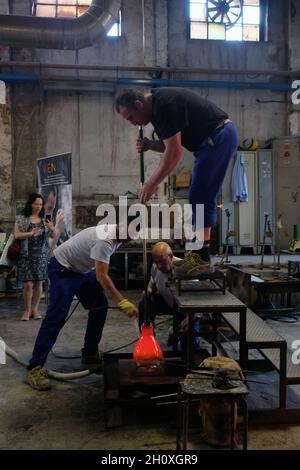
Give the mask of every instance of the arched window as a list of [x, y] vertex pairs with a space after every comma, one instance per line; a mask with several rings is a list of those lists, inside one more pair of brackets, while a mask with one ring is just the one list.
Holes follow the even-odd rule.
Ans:
[[267, 0], [189, 0], [190, 38], [195, 39], [227, 40], [244, 41], [262, 41], [266, 40], [266, 27], [267, 5]]

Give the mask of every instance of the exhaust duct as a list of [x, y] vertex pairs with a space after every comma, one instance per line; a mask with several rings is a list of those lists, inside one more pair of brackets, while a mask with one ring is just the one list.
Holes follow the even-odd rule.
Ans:
[[102, 35], [106, 34], [117, 21], [118, 15], [121, 5], [121, 0], [93, 0], [87, 11], [79, 17], [74, 19], [54, 18], [24, 16], [6, 15], [0, 15], [0, 45], [23, 48], [41, 48], [50, 49], [73, 50], [88, 47], [94, 44]]

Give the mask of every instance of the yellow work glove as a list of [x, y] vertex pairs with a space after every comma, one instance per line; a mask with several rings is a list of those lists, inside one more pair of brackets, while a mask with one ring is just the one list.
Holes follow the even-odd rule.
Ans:
[[124, 298], [117, 304], [118, 308], [128, 316], [131, 317], [136, 317], [138, 313], [138, 311], [135, 305], [128, 300], [129, 299]]

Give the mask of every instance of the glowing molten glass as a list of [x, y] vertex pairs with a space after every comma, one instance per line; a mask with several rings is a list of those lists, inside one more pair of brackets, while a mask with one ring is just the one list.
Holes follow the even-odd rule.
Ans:
[[133, 352], [133, 356], [135, 363], [137, 367], [144, 366], [159, 366], [163, 359], [163, 353], [160, 347], [158, 342], [155, 338], [153, 334], [153, 324], [143, 324], [141, 329], [141, 333], [140, 337], [135, 346]]

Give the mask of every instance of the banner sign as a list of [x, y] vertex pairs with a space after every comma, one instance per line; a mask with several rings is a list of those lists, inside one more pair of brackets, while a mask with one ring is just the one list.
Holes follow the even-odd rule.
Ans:
[[37, 162], [37, 170], [38, 192], [44, 197], [45, 203], [45, 218], [51, 218], [54, 224], [64, 223], [65, 227], [59, 240], [59, 244], [68, 239], [72, 236], [72, 178], [71, 157], [71, 153], [64, 153], [66, 154], [55, 155], [38, 159]]

